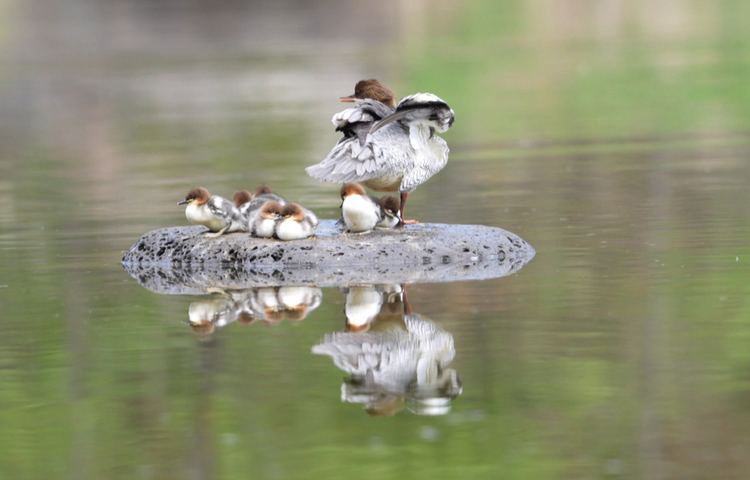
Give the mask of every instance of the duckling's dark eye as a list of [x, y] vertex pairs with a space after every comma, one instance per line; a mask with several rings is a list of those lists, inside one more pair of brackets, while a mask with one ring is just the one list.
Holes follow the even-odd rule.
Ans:
[[357, 89], [355, 89], [355, 97], [359, 97], [361, 93], [361, 91]]

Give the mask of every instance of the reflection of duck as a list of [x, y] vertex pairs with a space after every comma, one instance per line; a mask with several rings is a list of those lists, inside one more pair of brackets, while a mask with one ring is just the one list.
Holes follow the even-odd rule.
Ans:
[[208, 190], [202, 187], [196, 187], [189, 190], [184, 201], [179, 202], [178, 205], [182, 205], [187, 204], [186, 211], [186, 217], [191, 223], [203, 225], [209, 228], [212, 233], [207, 233], [206, 236], [214, 238], [220, 236], [224, 233], [247, 231], [246, 226], [241, 216], [239, 211], [232, 202], [222, 197], [216, 196], [211, 196]]
[[304, 286], [287, 286], [283, 287], [266, 287], [243, 290], [235, 290], [227, 291], [217, 288], [207, 289], [213, 295], [209, 298], [191, 303], [189, 309], [189, 324], [194, 333], [206, 335], [214, 333], [216, 329], [224, 327], [234, 322], [244, 325], [250, 325], [257, 320], [265, 324], [270, 324], [278, 322], [286, 318], [297, 321], [302, 320], [320, 305], [322, 300], [322, 293], [319, 288]]
[[373, 415], [392, 415], [401, 409], [405, 403], [412, 412], [420, 414], [444, 414], [449, 412], [452, 399], [461, 394], [462, 386], [455, 370], [446, 368], [455, 356], [453, 337], [426, 318], [410, 312], [410, 308], [398, 286], [386, 288], [364, 287], [350, 287], [347, 296], [347, 326], [350, 331], [326, 335], [323, 341], [311, 350], [316, 354], [329, 355], [337, 366], [352, 376], [342, 385], [342, 401], [365, 404], [368, 412]]
[[[449, 150], [445, 141], [434, 134], [446, 132], [454, 122], [454, 113], [445, 102], [433, 94], [422, 93], [406, 96], [395, 106], [395, 95], [379, 81], [372, 79], [358, 82], [353, 96], [341, 97], [342, 101], [355, 102], [355, 106], [333, 116], [334, 127], [344, 134], [326, 158], [320, 163], [307, 168], [307, 173], [318, 180], [339, 183], [358, 182], [369, 188], [379, 191], [399, 191], [401, 195], [400, 215], [403, 220], [405, 204], [409, 194], [447, 164]], [[417, 223], [412, 219], [403, 223]]]

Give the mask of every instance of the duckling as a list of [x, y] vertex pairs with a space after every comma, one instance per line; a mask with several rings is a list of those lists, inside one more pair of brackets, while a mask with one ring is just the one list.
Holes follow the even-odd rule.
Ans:
[[319, 223], [318, 219], [314, 213], [295, 203], [284, 205], [281, 215], [283, 218], [276, 226], [276, 236], [282, 240], [290, 240], [303, 239], [314, 235], [318, 232]]
[[248, 228], [252, 235], [256, 237], [269, 238], [273, 238], [277, 223], [281, 220], [283, 206], [275, 201], [269, 201], [264, 203], [262, 207], [251, 212], [248, 222]]
[[379, 201], [379, 204], [383, 211], [383, 218], [377, 223], [376, 228], [395, 228], [403, 225], [403, 224], [400, 214], [400, 199], [394, 195], [383, 196]]
[[362, 186], [355, 182], [345, 183], [340, 192], [342, 200], [341, 206], [343, 219], [349, 231], [353, 233], [362, 233], [370, 231], [380, 222], [384, 219], [384, 213], [377, 198], [368, 196]]
[[233, 198], [233, 203], [240, 211], [243, 216], [246, 216], [249, 208], [249, 205], [253, 198], [253, 194], [246, 190], [239, 190], [234, 193]]
[[219, 196], [212, 196], [207, 189], [200, 187], [195, 187], [188, 191], [185, 200], [178, 203], [178, 205], [182, 205], [187, 204], [186, 211], [186, 217], [191, 223], [203, 225], [209, 228], [210, 232], [205, 235], [210, 238], [215, 238], [220, 236], [225, 233], [247, 231], [246, 224], [242, 221], [242, 217], [238, 209], [228, 200]]

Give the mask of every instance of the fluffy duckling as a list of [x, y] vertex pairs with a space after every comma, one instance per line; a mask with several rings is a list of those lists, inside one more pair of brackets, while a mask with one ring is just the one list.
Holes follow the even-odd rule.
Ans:
[[281, 213], [282, 219], [276, 226], [276, 236], [282, 240], [290, 240], [303, 239], [315, 235], [317, 232], [319, 225], [318, 219], [314, 213], [296, 203], [292, 203], [284, 206]]
[[395, 228], [403, 224], [400, 214], [400, 199], [394, 195], [383, 196], [379, 201], [379, 205], [383, 211], [383, 216], [376, 226], [376, 228]]
[[182, 205], [187, 204], [186, 211], [186, 217], [191, 223], [203, 225], [209, 228], [211, 233], [207, 233], [206, 236], [212, 238], [218, 237], [225, 233], [247, 231], [247, 228], [238, 209], [228, 200], [222, 197], [211, 195], [208, 190], [202, 187], [195, 187], [188, 191], [184, 201], [179, 202], [178, 205]]
[[363, 233], [374, 229], [376, 225], [384, 219], [384, 213], [377, 198], [366, 195], [364, 188], [359, 184], [355, 182], [350, 182], [342, 186], [340, 193], [342, 200], [341, 206], [343, 219], [349, 231], [353, 233]]
[[259, 184], [253, 194], [246, 190], [239, 190], [235, 192], [233, 199], [235, 206], [239, 208], [241, 213], [246, 216], [251, 212], [263, 206], [264, 203], [268, 201], [275, 201], [283, 206], [288, 202], [282, 197], [273, 193], [271, 187], [266, 184]]
[[259, 184], [256, 188], [254, 192], [253, 199], [264, 199], [267, 201], [276, 201], [283, 206], [287, 203], [285, 199], [278, 195], [274, 194], [270, 186], [266, 184]]
[[253, 194], [246, 190], [239, 190], [234, 193], [233, 198], [233, 203], [240, 211], [244, 217], [247, 213], [249, 205], [253, 198]]
[[248, 228], [252, 235], [256, 237], [269, 238], [273, 238], [277, 224], [281, 219], [283, 206], [279, 203], [275, 201], [269, 201], [264, 203], [262, 207], [251, 212], [248, 221]]

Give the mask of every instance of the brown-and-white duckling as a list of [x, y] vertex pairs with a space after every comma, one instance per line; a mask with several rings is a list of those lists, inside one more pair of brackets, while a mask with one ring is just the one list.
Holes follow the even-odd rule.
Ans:
[[383, 218], [377, 223], [376, 228], [395, 228], [403, 224], [400, 214], [400, 199], [394, 195], [383, 196], [379, 201], [379, 204], [383, 211]]
[[378, 223], [384, 219], [384, 213], [377, 198], [366, 195], [364, 188], [359, 184], [355, 182], [349, 182], [342, 186], [340, 193], [342, 200], [341, 208], [343, 220], [350, 232], [355, 233], [362, 233], [370, 231], [374, 229]]
[[227, 233], [247, 231], [247, 227], [239, 211], [231, 201], [219, 196], [212, 196], [207, 189], [200, 187], [195, 187], [188, 191], [184, 201], [179, 202], [178, 205], [187, 204], [186, 211], [186, 217], [192, 223], [207, 226], [212, 233], [206, 233], [207, 237], [215, 238]]
[[318, 180], [339, 183], [358, 182], [376, 191], [400, 191], [400, 213], [403, 223], [418, 223], [414, 220], [403, 220], [405, 204], [409, 194], [447, 164], [449, 151], [446, 141], [434, 134], [446, 132], [453, 125], [454, 113], [443, 99], [428, 93], [418, 93], [404, 98], [393, 108], [395, 95], [377, 79], [358, 81], [353, 97], [341, 97], [341, 101], [355, 101], [355, 106], [335, 115], [332, 120], [337, 130], [345, 134], [321, 163], [308, 167], [307, 173]]
[[254, 194], [246, 190], [239, 190], [234, 194], [233, 201], [236, 207], [238, 207], [243, 215], [247, 216], [253, 211], [263, 206], [264, 203], [268, 201], [275, 201], [283, 206], [287, 203], [285, 199], [278, 195], [274, 194], [270, 186], [266, 184], [259, 184], [255, 189]]
[[253, 194], [246, 190], [237, 190], [233, 195], [233, 203], [240, 211], [244, 217], [247, 213], [248, 207], [253, 198]]
[[277, 224], [282, 220], [282, 211], [284, 207], [279, 203], [275, 201], [269, 201], [264, 203], [260, 209], [256, 209], [251, 212], [248, 221], [248, 227], [251, 234], [256, 237], [269, 238], [273, 238]]
[[291, 203], [284, 206], [281, 213], [282, 219], [277, 223], [275, 232], [277, 237], [282, 240], [294, 240], [307, 238], [316, 234], [319, 227], [319, 222], [317, 216], [311, 211], [295, 203]]

